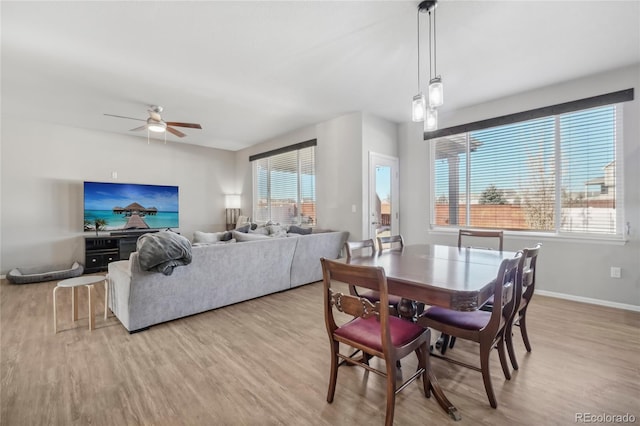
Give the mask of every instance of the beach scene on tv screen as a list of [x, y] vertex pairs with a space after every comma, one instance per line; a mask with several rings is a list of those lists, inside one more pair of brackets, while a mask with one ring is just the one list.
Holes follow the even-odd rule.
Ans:
[[173, 186], [88, 182], [84, 182], [84, 231], [99, 231], [177, 228], [179, 224], [179, 209], [178, 186]]

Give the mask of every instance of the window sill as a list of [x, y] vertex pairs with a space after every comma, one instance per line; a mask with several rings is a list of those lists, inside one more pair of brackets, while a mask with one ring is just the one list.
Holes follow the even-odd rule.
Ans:
[[[587, 235], [583, 234], [575, 235], [535, 232], [521, 231], [504, 231], [505, 238], [517, 240], [522, 239], [531, 240], [533, 237], [541, 242], [548, 241], [568, 243], [601, 244], [623, 246], [628, 242], [628, 238], [623, 238], [619, 236], [603, 235]], [[458, 228], [438, 227], [432, 227], [429, 231], [429, 235], [440, 235], [445, 236], [458, 235]]]

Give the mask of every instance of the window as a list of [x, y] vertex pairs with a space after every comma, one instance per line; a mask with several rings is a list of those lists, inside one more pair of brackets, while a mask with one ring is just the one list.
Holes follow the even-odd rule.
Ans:
[[316, 139], [284, 148], [250, 157], [252, 162], [254, 187], [253, 202], [253, 221], [260, 222], [273, 221], [281, 224], [316, 225], [315, 161], [315, 151]]
[[622, 237], [622, 187], [620, 154], [617, 150], [621, 145], [622, 104], [616, 104], [575, 111], [439, 137], [432, 140], [432, 151], [435, 197], [431, 223], [436, 226], [471, 227], [544, 232], [560, 234], [617, 235]]

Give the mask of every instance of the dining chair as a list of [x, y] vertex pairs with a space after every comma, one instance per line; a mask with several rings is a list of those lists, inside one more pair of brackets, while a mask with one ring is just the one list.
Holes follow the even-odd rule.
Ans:
[[[463, 229], [459, 229], [458, 236], [458, 248], [463, 248], [463, 240], [467, 241], [469, 237], [470, 238], [481, 239], [497, 239], [497, 247], [499, 251], [503, 251], [503, 230], [485, 230]], [[494, 249], [496, 246], [489, 247], [483, 246], [469, 245], [465, 245], [465, 247], [481, 248], [488, 249]]]
[[385, 245], [389, 245], [386, 248], [393, 248], [394, 245], [399, 244], [399, 247], [402, 248], [404, 247], [404, 240], [402, 235], [393, 235], [389, 236], [377, 237], [378, 250], [382, 252], [385, 248]]
[[[374, 256], [377, 254], [375, 244], [373, 239], [366, 239], [368, 240], [354, 241], [348, 241], [344, 244], [347, 260], [358, 255], [363, 256]], [[349, 290], [351, 295], [368, 299], [370, 302], [375, 303], [380, 300], [380, 296], [377, 291], [368, 289], [362, 289], [358, 290], [355, 285], [349, 284]], [[398, 307], [402, 299], [400, 296], [388, 295], [389, 305], [393, 310], [393, 315], [397, 317]]]
[[[465, 245], [464, 247], [486, 249], [491, 250], [496, 248], [500, 251], [503, 251], [503, 231], [499, 230], [485, 230], [463, 229], [459, 229], [458, 236], [458, 247], [459, 249], [463, 247], [463, 240], [467, 241], [470, 239], [479, 239], [483, 242], [487, 242], [487, 239], [497, 239], [492, 246]], [[453, 348], [455, 344], [455, 338], [442, 333], [436, 344], [436, 348], [440, 349], [441, 354], [445, 354], [447, 348]]]
[[418, 325], [434, 329], [455, 337], [480, 343], [480, 367], [465, 363], [459, 360], [432, 353], [432, 356], [478, 371], [482, 373], [484, 385], [491, 407], [497, 408], [497, 402], [491, 381], [490, 368], [490, 354], [493, 348], [497, 348], [503, 373], [506, 379], [510, 379], [511, 375], [507, 364], [505, 346], [505, 337], [506, 327], [511, 319], [515, 305], [514, 294], [521, 278], [520, 272], [525, 258], [523, 251], [518, 251], [514, 257], [502, 261], [494, 285], [494, 309], [490, 312], [479, 310], [466, 312], [456, 311], [436, 306], [427, 309], [418, 319]]
[[511, 321], [509, 321], [505, 330], [505, 341], [510, 360], [514, 370], [518, 370], [519, 366], [515, 354], [513, 343], [513, 325], [519, 326], [525, 347], [527, 352], [531, 352], [531, 346], [528, 335], [526, 325], [526, 316], [527, 310], [535, 290], [535, 280], [537, 259], [541, 245], [539, 242], [534, 248], [527, 248], [523, 250], [525, 254], [524, 265], [522, 269], [521, 286], [520, 292], [516, 296], [514, 312]]
[[[408, 321], [389, 315], [387, 279], [383, 268], [347, 264], [322, 258], [324, 309], [325, 322], [330, 342], [331, 354], [330, 378], [326, 401], [332, 403], [335, 396], [338, 368], [344, 365], [356, 365], [385, 378], [387, 395], [385, 425], [391, 426], [393, 422], [396, 395], [416, 379], [422, 376], [424, 394], [429, 399], [431, 386], [430, 377], [430, 363], [428, 346], [430, 339], [430, 330]], [[373, 304], [368, 299], [344, 294], [333, 289], [336, 282], [351, 283], [379, 292], [380, 301]], [[397, 362], [414, 351], [419, 361], [417, 371], [402, 384], [397, 386]], [[385, 364], [384, 370], [372, 367], [366, 362], [367, 356], [355, 357], [360, 353], [381, 358]], [[347, 314], [350, 318], [345, 320], [342, 314], [340, 322], [334, 315], [334, 310]], [[340, 352], [341, 344], [345, 353]]]
[[[408, 320], [415, 321], [417, 315], [421, 314], [424, 310], [424, 304], [422, 303], [407, 299], [400, 299], [396, 307], [398, 315]], [[377, 237], [377, 242], [379, 253], [387, 249], [391, 249], [395, 246], [404, 247], [404, 240], [402, 235], [393, 235], [389, 236]]]

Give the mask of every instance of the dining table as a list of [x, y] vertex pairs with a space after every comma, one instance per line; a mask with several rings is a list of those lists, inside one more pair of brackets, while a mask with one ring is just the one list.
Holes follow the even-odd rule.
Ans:
[[[344, 261], [349, 264], [382, 267], [385, 272], [389, 293], [403, 298], [415, 311], [416, 302], [461, 311], [471, 311], [479, 309], [493, 294], [494, 282], [502, 260], [515, 256], [515, 252], [449, 246], [433, 244], [415, 244], [381, 251], [369, 256], [352, 257]], [[430, 371], [431, 388], [439, 404], [452, 419], [461, 420], [461, 414], [445, 395], [432, 371]], [[415, 316], [415, 312], [405, 312], [404, 316], [409, 320]]]

